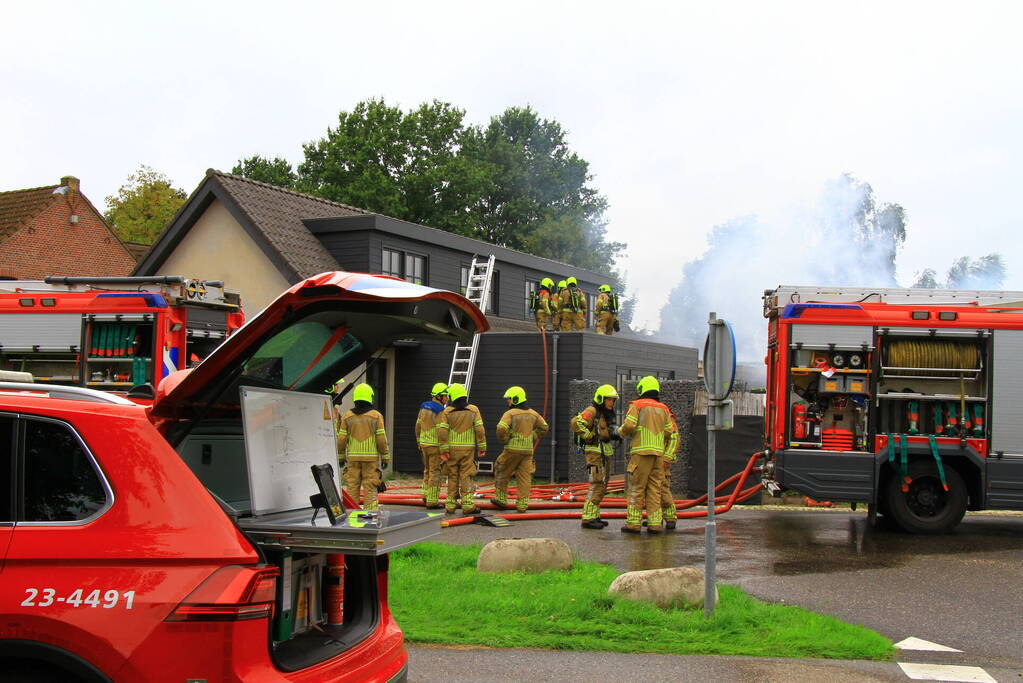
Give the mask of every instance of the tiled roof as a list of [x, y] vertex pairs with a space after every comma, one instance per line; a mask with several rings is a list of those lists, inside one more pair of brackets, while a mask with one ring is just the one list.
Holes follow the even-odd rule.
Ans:
[[365, 210], [285, 189], [265, 183], [209, 169], [206, 176], [216, 180], [248, 218], [250, 225], [261, 231], [267, 240], [301, 279], [323, 272], [340, 269], [337, 261], [310, 230], [302, 223], [302, 219], [362, 215], [369, 215]]
[[151, 244], [147, 244], [138, 242], [132, 242], [123, 242], [123, 246], [125, 247], [136, 263], [140, 262], [145, 255], [150, 251]]
[[0, 240], [11, 235], [48, 205], [58, 184], [49, 186], [4, 192], [0, 192]]

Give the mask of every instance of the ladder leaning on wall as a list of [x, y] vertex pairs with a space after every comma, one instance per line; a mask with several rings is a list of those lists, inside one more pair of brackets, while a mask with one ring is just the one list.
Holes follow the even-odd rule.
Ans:
[[[477, 306], [482, 312], [486, 313], [490, 293], [491, 281], [494, 268], [495, 256], [492, 254], [487, 257], [474, 256], [468, 274], [465, 296]], [[475, 365], [480, 335], [475, 333], [470, 344], [456, 343], [449, 377], [448, 384], [459, 383], [463, 384], [468, 392], [470, 388]]]

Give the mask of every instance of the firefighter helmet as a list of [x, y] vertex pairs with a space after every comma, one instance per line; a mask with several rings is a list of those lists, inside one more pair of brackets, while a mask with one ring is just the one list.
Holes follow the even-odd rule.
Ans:
[[619, 396], [615, 388], [612, 385], [607, 384], [599, 386], [596, 391], [593, 398], [595, 404], [603, 404], [604, 400], [608, 398], [612, 398], [617, 399]]
[[540, 282], [540, 286], [549, 289], [549, 290], [553, 288], [555, 283], [552, 279], [548, 277], [549, 278], [543, 278]]
[[600, 292], [609, 293], [611, 292], [611, 288], [609, 285], [603, 284], [605, 285], [600, 285], [598, 289], [599, 289]]
[[561, 289], [565, 289], [567, 288], [567, 284], [565, 280], [560, 280], [557, 284], [558, 288]]
[[451, 401], [456, 401], [461, 398], [469, 396], [463, 384], [454, 383], [448, 386], [447, 393]]
[[637, 394], [640, 396], [650, 391], [660, 391], [660, 385], [658, 380], [653, 376], [645, 376], [639, 380], [636, 386]]
[[577, 286], [578, 282], [576, 278], [574, 277], [568, 277], [565, 281], [567, 286]]
[[366, 383], [361, 383], [354, 388], [352, 397], [355, 402], [362, 401], [369, 403], [372, 403], [374, 399], [374, 392], [371, 386]]
[[513, 386], [508, 388], [504, 394], [504, 398], [510, 399], [513, 405], [518, 405], [526, 402], [526, 392], [521, 386]]
[[448, 385], [442, 382], [436, 382], [432, 387], [431, 392], [431, 396], [445, 395], [448, 389]]

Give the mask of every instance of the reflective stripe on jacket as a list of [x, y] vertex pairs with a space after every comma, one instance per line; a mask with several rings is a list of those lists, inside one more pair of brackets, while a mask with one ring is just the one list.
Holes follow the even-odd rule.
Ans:
[[373, 460], [379, 457], [388, 458], [389, 452], [383, 417], [377, 410], [371, 410], [358, 414], [349, 409], [342, 418], [339, 425], [337, 441], [338, 453], [350, 460]]
[[474, 404], [468, 404], [465, 408], [459, 409], [451, 405], [447, 406], [439, 417], [436, 427], [437, 440], [441, 452], [447, 452], [450, 447], [461, 448], [477, 448], [481, 451], [485, 451], [487, 447], [484, 426], [479, 410]]
[[573, 418], [571, 425], [573, 432], [580, 437], [583, 442], [584, 453], [589, 454], [608, 455], [611, 449], [609, 445], [601, 440], [609, 438], [610, 434], [605, 417], [601, 414], [594, 427], [594, 418], [599, 414], [596, 406], [590, 405]]
[[435, 446], [438, 444], [436, 432], [436, 426], [438, 419], [438, 415], [444, 410], [444, 406], [434, 401], [426, 401], [421, 404], [416, 423], [415, 428], [416, 439], [419, 446]]
[[505, 450], [511, 453], [522, 454], [533, 454], [535, 444], [547, 433], [549, 426], [541, 415], [532, 409], [515, 407], [505, 412], [497, 426], [497, 435], [500, 441], [505, 444]]
[[631, 437], [629, 454], [662, 456], [671, 461], [675, 460], [678, 440], [677, 427], [669, 409], [663, 404], [652, 399], [640, 399], [630, 403], [628, 412], [619, 432], [623, 437]]

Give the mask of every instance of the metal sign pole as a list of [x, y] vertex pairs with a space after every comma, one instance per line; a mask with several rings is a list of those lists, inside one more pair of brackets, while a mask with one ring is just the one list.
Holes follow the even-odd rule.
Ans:
[[[704, 617], [709, 619], [714, 610], [714, 594], [715, 574], [717, 570], [717, 523], [714, 519], [715, 480], [714, 463], [717, 447], [717, 431], [712, 428], [711, 420], [717, 407], [717, 387], [711, 392], [707, 392], [707, 522], [704, 528]], [[717, 366], [717, 347], [714, 328], [717, 323], [717, 314], [711, 313], [708, 321], [710, 342], [704, 355], [704, 378], [706, 383]]]
[[731, 401], [726, 400], [731, 391], [735, 373], [735, 344], [732, 330], [726, 321], [717, 319], [716, 313], [710, 312], [708, 322], [709, 330], [704, 349], [704, 379], [707, 392], [707, 426], [708, 450], [707, 473], [707, 520], [705, 526], [705, 586], [704, 605], [705, 617], [710, 618], [715, 607], [716, 583], [716, 532], [715, 509], [716, 467], [716, 431], [732, 429]]

